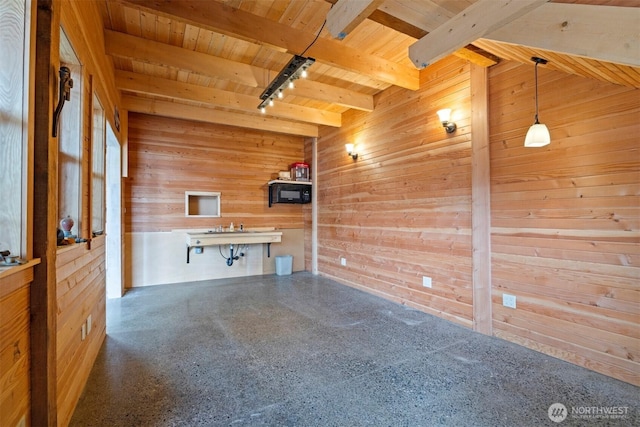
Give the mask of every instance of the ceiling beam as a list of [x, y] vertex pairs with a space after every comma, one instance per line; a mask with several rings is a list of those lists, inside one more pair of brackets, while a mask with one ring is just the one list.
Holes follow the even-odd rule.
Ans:
[[123, 108], [128, 111], [181, 119], [234, 126], [245, 128], [311, 137], [318, 137], [318, 127], [314, 125], [296, 122], [292, 122], [266, 117], [249, 115], [177, 103], [131, 96], [122, 96]]
[[502, 1], [490, 0], [479, 0], [409, 47], [409, 56], [415, 66], [421, 69], [498, 29], [507, 23], [523, 15], [548, 1], [549, 0], [506, 0]]
[[336, 39], [343, 40], [349, 33], [370, 16], [372, 12], [376, 10], [385, 0], [339, 0], [328, 12], [326, 20], [326, 26], [331, 35]]
[[200, 74], [234, 82], [251, 87], [259, 87], [265, 83], [260, 80], [260, 71], [255, 67], [203, 53], [118, 32], [105, 29], [105, 50], [107, 54], [137, 60], [144, 62], [187, 70]]
[[[315, 38], [315, 34], [292, 28], [290, 26], [237, 9], [216, 1], [203, 1], [186, 3], [173, 0], [121, 0], [124, 5], [188, 23], [195, 26], [293, 54], [301, 54]], [[418, 70], [376, 56], [363, 54], [360, 50], [348, 47], [338, 41], [323, 38], [319, 38], [304, 54], [315, 58], [319, 62], [360, 74], [379, 81], [413, 90], [419, 89], [419, 75]]]
[[638, 23], [640, 23], [640, 8], [635, 7], [601, 6], [578, 4], [547, 3], [512, 22], [488, 34], [484, 38], [490, 40], [533, 47], [564, 54], [568, 54], [632, 66], [640, 66], [640, 39], [638, 35]]
[[[202, 75], [230, 81], [262, 90], [266, 88], [270, 81], [269, 77], [272, 72], [276, 74], [281, 70], [270, 70], [233, 61], [210, 55], [114, 31], [105, 30], [106, 53], [110, 55], [127, 58], [138, 61], [186, 70]], [[296, 83], [296, 91], [294, 95], [369, 112], [373, 111], [374, 105], [373, 96], [326, 84], [321, 83], [308, 79], [299, 79]], [[256, 95], [256, 103], [260, 101]]]
[[[257, 97], [167, 79], [160, 78], [142, 74], [116, 70], [116, 86], [121, 90], [181, 100], [208, 104], [212, 106], [231, 109], [257, 115], [262, 115], [257, 108], [259, 103]], [[321, 125], [341, 127], [341, 114], [292, 104], [276, 100], [274, 107], [267, 108], [268, 115], [273, 117], [296, 120]]]
[[[414, 10], [406, 6], [405, 3], [392, 2], [384, 2], [383, 7], [375, 10], [368, 16], [368, 19], [375, 22], [416, 39], [420, 39], [428, 34], [427, 27], [431, 26], [437, 28], [433, 24], [425, 23], [415, 17], [416, 14]], [[489, 67], [498, 63], [500, 58], [475, 46], [470, 44], [454, 52], [453, 55], [469, 61], [470, 62], [483, 67]], [[338, 0], [324, 0], [329, 3], [336, 4]], [[418, 21], [422, 27], [413, 24], [411, 21]], [[418, 18], [426, 18], [422, 16]]]

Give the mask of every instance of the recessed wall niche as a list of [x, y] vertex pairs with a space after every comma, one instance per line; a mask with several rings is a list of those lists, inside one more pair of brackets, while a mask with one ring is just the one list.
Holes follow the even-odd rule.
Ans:
[[220, 192], [211, 192], [189, 191], [185, 191], [185, 217], [220, 217]]

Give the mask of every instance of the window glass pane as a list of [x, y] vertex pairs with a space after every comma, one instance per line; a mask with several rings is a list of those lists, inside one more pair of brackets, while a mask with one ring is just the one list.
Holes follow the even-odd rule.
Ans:
[[58, 139], [59, 143], [58, 176], [58, 215], [60, 220], [70, 217], [73, 221], [73, 226], [69, 234], [79, 237], [81, 228], [82, 160], [82, 104], [81, 99], [82, 87], [82, 68], [65, 34], [61, 31], [60, 53], [61, 57], [61, 65], [70, 68], [73, 86], [69, 100], [65, 102], [59, 121]]
[[101, 234], [104, 230], [105, 194], [105, 116], [104, 109], [98, 97], [94, 93], [93, 102], [92, 122], [93, 126], [92, 133], [92, 156], [91, 191], [92, 233], [97, 234]]
[[2, 64], [0, 68], [0, 251], [9, 250], [13, 255], [25, 256], [24, 238], [26, 225], [25, 196], [27, 189], [22, 176], [26, 176], [26, 155], [28, 144], [28, 69], [29, 65], [28, 42], [24, 37], [30, 33], [26, 29], [28, 22], [26, 6], [27, 2], [19, 0], [4, 0], [0, 9], [0, 56]]

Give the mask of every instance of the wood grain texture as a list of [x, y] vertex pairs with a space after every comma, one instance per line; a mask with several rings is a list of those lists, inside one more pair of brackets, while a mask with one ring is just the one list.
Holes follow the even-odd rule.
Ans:
[[56, 242], [53, 237], [59, 222], [57, 211], [57, 185], [58, 143], [57, 138], [51, 137], [52, 117], [58, 81], [56, 75], [59, 65], [60, 27], [60, 3], [51, 1], [44, 0], [37, 2], [35, 51], [34, 126], [33, 181], [33, 254], [42, 260], [34, 269], [34, 283], [39, 284], [31, 289], [31, 320], [30, 331], [31, 353], [31, 421], [33, 425], [53, 427], [57, 425], [56, 404], [56, 353], [55, 349], [56, 333], [55, 263], [56, 255]]
[[486, 68], [472, 64], [470, 78], [472, 107], [471, 111], [473, 128], [472, 157], [472, 208], [473, 280], [473, 290], [474, 330], [492, 336], [492, 323], [491, 300], [492, 293], [491, 276], [490, 213], [490, 156], [488, 106], [488, 72]]
[[29, 426], [31, 402], [30, 386], [30, 283], [34, 273], [30, 269], [17, 274], [3, 278], [0, 282], [0, 287], [4, 288], [11, 286], [12, 291], [0, 294], [0, 425], [13, 426], [18, 424], [23, 418]]
[[[90, 251], [87, 244], [77, 244], [60, 250], [56, 261], [57, 281], [57, 340], [56, 344], [57, 362], [57, 409], [59, 425], [67, 425], [69, 422], [106, 334], [105, 236], [93, 238]], [[90, 314], [92, 318], [91, 331], [83, 342], [81, 338], [81, 325], [86, 322]]]
[[[343, 114], [343, 126], [338, 131], [322, 127], [318, 147], [318, 267], [321, 274], [347, 284], [471, 327], [472, 318], [471, 213], [471, 155], [469, 65], [462, 60], [450, 58], [433, 65], [421, 73], [421, 87], [416, 93], [392, 87], [376, 98], [376, 108], [373, 113], [350, 112]], [[455, 134], [446, 134], [435, 112], [442, 108], [453, 108], [453, 121], [459, 125]], [[344, 146], [346, 142], [356, 143], [357, 161], [346, 155]], [[433, 289], [422, 287], [422, 275], [433, 278]], [[340, 257], [347, 258], [347, 267], [340, 265]]]
[[[276, 178], [279, 170], [288, 170], [290, 163], [303, 160], [303, 138], [281, 134], [245, 130], [227, 126], [164, 118], [130, 113], [128, 134], [129, 148], [129, 177], [125, 191], [126, 214], [125, 225], [127, 232], [155, 231], [169, 231], [173, 229], [204, 228], [220, 225], [229, 226], [230, 222], [252, 227], [303, 228], [302, 205], [278, 205], [268, 208], [267, 181]], [[185, 191], [210, 191], [221, 192], [221, 218], [185, 218]]]
[[[640, 337], [638, 333], [638, 315], [640, 311], [640, 148], [637, 141], [640, 130], [640, 90], [617, 86], [543, 69], [539, 73], [540, 120], [550, 128], [552, 144], [542, 149], [523, 148], [524, 135], [533, 118], [533, 86], [531, 78], [532, 67], [504, 63], [490, 69], [490, 122], [491, 156], [493, 321], [496, 335], [634, 384], [640, 384]], [[502, 292], [517, 296], [517, 311], [502, 306]], [[607, 125], [612, 120], [616, 126]]]
[[[634, 384], [640, 382], [638, 318], [640, 311], [640, 155], [640, 97], [637, 90], [548, 70], [540, 70], [540, 117], [551, 129], [552, 143], [547, 149], [524, 149], [522, 140], [534, 117], [532, 67], [505, 62], [488, 70], [489, 98], [488, 121], [490, 169], [481, 173], [490, 175], [491, 273], [492, 334]], [[471, 228], [472, 171], [479, 165], [472, 161], [469, 108], [469, 67], [452, 59], [439, 62], [421, 73], [422, 88], [415, 93], [393, 88], [376, 97], [376, 110], [372, 113], [346, 112], [341, 130], [321, 128], [317, 168], [319, 272], [340, 282], [470, 327], [477, 308], [472, 293], [472, 236], [479, 231]], [[435, 116], [435, 109], [452, 106], [458, 131], [448, 139]], [[517, 295], [517, 311], [502, 306], [502, 292]], [[359, 157], [355, 162], [343, 151], [345, 142], [355, 142]], [[421, 287], [421, 275], [433, 277], [433, 289]], [[310, 235], [306, 235], [307, 269], [311, 268]], [[304, 214], [306, 227], [311, 230], [310, 211]], [[348, 266], [340, 266], [340, 257], [346, 257]], [[311, 143], [307, 143], [305, 154], [311, 155]]]

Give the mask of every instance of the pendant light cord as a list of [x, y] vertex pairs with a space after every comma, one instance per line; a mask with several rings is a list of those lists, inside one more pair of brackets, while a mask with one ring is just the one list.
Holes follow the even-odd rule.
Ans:
[[316, 36], [309, 46], [300, 54], [300, 56], [304, 56], [307, 51], [313, 46], [319, 37], [322, 31], [326, 24], [326, 18]]
[[538, 66], [538, 62], [537, 61], [534, 68], [535, 72], [535, 124], [539, 124], [538, 113]]

